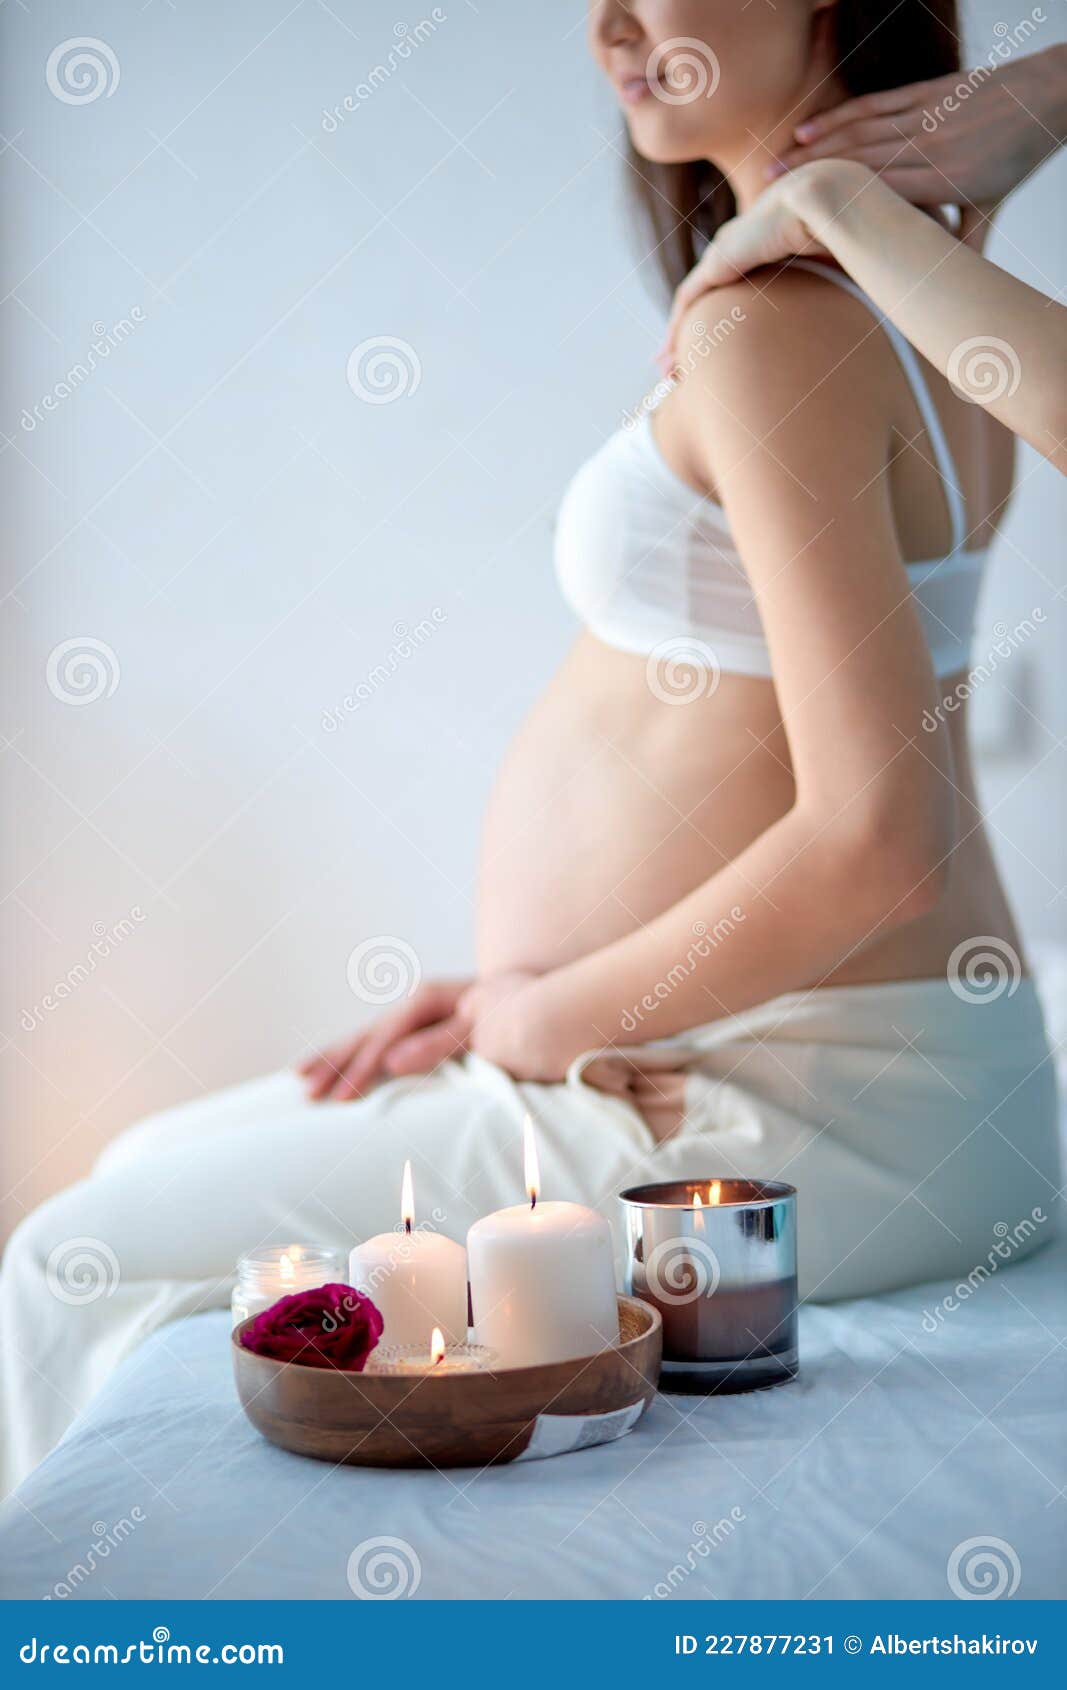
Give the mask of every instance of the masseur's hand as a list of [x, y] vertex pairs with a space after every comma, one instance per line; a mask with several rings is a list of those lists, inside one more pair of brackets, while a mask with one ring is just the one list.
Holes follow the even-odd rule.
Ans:
[[796, 145], [783, 155], [779, 165], [768, 167], [768, 175], [823, 157], [847, 158], [869, 166], [904, 198], [917, 205], [959, 204], [973, 213], [991, 210], [1052, 152], [1063, 137], [1067, 103], [1067, 48], [1061, 44], [1031, 55], [1007, 59], [991, 72], [956, 72], [942, 78], [851, 99], [802, 123], [795, 131]]
[[825, 249], [813, 238], [803, 215], [803, 188], [827, 176], [857, 176], [856, 192], [870, 173], [854, 165], [835, 160], [803, 166], [764, 191], [749, 210], [723, 224], [696, 264], [676, 290], [664, 342], [656, 358], [666, 376], [675, 366], [678, 333], [687, 313], [700, 297], [715, 288], [730, 283], [753, 269], [795, 256], [825, 256]]
[[368, 1088], [383, 1078], [426, 1072], [465, 1048], [473, 1024], [460, 1005], [472, 985], [469, 979], [427, 982], [373, 1025], [337, 1045], [308, 1058], [298, 1066], [311, 1100], [347, 1101], [364, 1095]]
[[1004, 65], [982, 78], [965, 73], [855, 98], [808, 120], [796, 130], [797, 142], [767, 174], [781, 177], [747, 212], [724, 225], [676, 294], [667, 335], [657, 359], [666, 374], [674, 367], [675, 339], [684, 313], [706, 292], [754, 268], [795, 256], [822, 253], [802, 215], [807, 190], [819, 193], [818, 171], [857, 171], [857, 193], [868, 170], [907, 201], [923, 206], [962, 205], [961, 237], [978, 247], [991, 211], [1067, 137], [1067, 46], [1062, 44]]

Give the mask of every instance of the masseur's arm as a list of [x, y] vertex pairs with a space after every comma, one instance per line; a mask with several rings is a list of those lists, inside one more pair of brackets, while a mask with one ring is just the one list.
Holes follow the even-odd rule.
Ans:
[[677, 327], [701, 295], [751, 270], [800, 252], [822, 251], [834, 257], [923, 354], [959, 388], [1067, 473], [1067, 309], [990, 263], [950, 235], [929, 216], [907, 204], [863, 166], [838, 160], [806, 165], [767, 190], [749, 211], [725, 224], [677, 293], [664, 352], [670, 362]]
[[[746, 282], [722, 291], [724, 314], [736, 305], [745, 316], [735, 333], [694, 364], [676, 399], [686, 405], [686, 437], [700, 442], [703, 476], [722, 501], [759, 602], [793, 766], [796, 799], [791, 809], [726, 867], [646, 926], [485, 1006], [474, 1029], [474, 1048], [525, 1078], [554, 1079], [585, 1049], [648, 1038], [647, 1030], [625, 1031], [623, 1017], [661, 982], [671, 985], [656, 1007], [656, 1037], [670, 1035], [818, 982], [873, 936], [928, 912], [943, 892], [955, 831], [950, 749], [944, 732], [923, 733], [920, 719], [936, 700], [935, 681], [895, 538], [886, 473], [890, 451], [886, 348], [859, 304], [811, 276], [782, 278], [790, 293], [788, 313]], [[712, 932], [725, 917], [728, 934], [690, 969], [697, 935]]]

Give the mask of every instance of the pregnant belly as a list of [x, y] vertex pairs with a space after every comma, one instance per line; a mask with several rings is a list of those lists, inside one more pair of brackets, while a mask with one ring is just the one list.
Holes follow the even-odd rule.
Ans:
[[793, 795], [787, 747], [771, 683], [726, 675], [712, 692], [696, 677], [688, 703], [667, 703], [648, 688], [645, 658], [613, 651], [584, 634], [518, 734], [504, 761], [487, 812], [478, 897], [478, 966], [483, 972], [520, 967], [546, 970], [597, 948], [648, 921], [731, 860], [790, 806]]

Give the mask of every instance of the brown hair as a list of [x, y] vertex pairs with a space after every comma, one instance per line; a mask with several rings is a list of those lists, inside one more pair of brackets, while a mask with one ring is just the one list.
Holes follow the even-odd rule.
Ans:
[[[957, 0], [837, 0], [831, 20], [837, 74], [849, 98], [939, 77], [960, 69]], [[628, 157], [628, 189], [646, 233], [651, 236], [661, 274], [672, 292], [692, 267], [704, 245], [735, 212], [734, 197], [722, 172], [710, 162], [656, 163], [643, 159], [630, 143]]]

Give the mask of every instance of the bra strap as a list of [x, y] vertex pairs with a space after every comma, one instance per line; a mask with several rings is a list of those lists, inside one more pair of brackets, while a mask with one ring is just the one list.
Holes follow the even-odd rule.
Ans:
[[790, 267], [804, 269], [821, 276], [850, 293], [874, 315], [889, 338], [907, 379], [932, 447], [936, 465], [943, 487], [951, 525], [951, 553], [962, 549], [967, 531], [965, 503], [958, 484], [956, 468], [942, 424], [917, 357], [908, 341], [868, 295], [850, 278], [816, 259], [793, 258]]

